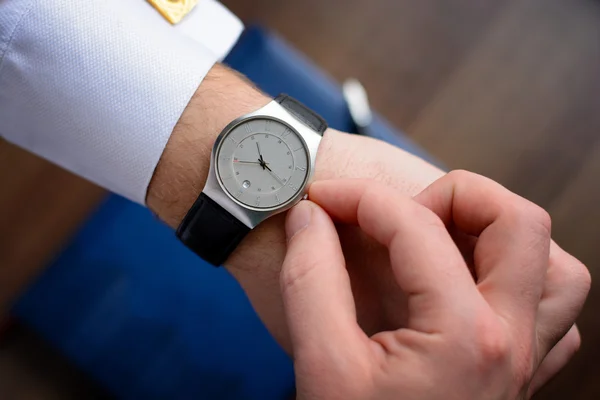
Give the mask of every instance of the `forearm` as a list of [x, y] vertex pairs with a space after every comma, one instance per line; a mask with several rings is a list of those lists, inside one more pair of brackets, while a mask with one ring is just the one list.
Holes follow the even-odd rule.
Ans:
[[[231, 120], [259, 108], [269, 102], [270, 98], [264, 95], [238, 74], [218, 64], [209, 73], [198, 89], [176, 126], [158, 165], [148, 191], [147, 204], [159, 217], [173, 228], [177, 226], [204, 187], [209, 168], [211, 150], [217, 136]], [[346, 134], [329, 129], [325, 134], [318, 152], [314, 179], [319, 180], [345, 177], [378, 179], [408, 194], [415, 194], [441, 175], [441, 171], [420, 159], [376, 140]], [[227, 261], [226, 267], [243, 287], [256, 310], [272, 333], [287, 348], [287, 336], [283, 323], [283, 309], [279, 293], [278, 279], [280, 267], [285, 255], [286, 245], [284, 229], [284, 215], [278, 215], [268, 220], [252, 231]]]

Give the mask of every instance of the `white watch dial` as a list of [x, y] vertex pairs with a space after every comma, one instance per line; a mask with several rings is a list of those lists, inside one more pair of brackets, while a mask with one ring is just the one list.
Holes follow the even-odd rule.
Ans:
[[266, 209], [276, 208], [285, 204], [295, 197], [304, 188], [309, 172], [309, 157], [305, 143], [296, 132], [285, 124], [276, 120], [260, 117], [243, 121], [224, 136], [216, 153], [217, 176], [222, 186], [234, 200], [242, 204], [253, 208]]

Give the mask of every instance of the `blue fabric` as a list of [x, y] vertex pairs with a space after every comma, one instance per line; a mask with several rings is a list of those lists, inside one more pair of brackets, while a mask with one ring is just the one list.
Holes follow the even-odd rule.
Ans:
[[[176, 240], [172, 231], [154, 218], [149, 211], [114, 194], [106, 200], [64, 251], [17, 303], [14, 313], [34, 328], [78, 365], [118, 397], [125, 399], [285, 399], [293, 392], [293, 372], [290, 360], [272, 339], [255, 314], [241, 289], [224, 269], [216, 269], [201, 261]], [[304, 58], [277, 38], [257, 29], [248, 29], [225, 62], [245, 74], [272, 96], [285, 91], [320, 112], [335, 129], [351, 130], [352, 123], [338, 86]], [[377, 136], [421, 155], [422, 151], [406, 138], [395, 131], [382, 119], [376, 118], [373, 129]]]
[[293, 390], [293, 373], [290, 360], [272, 339], [253, 311], [241, 289], [224, 269], [217, 269], [201, 261], [176, 240], [171, 229], [156, 220], [148, 210], [123, 198], [114, 195], [109, 197], [63, 253], [18, 302], [14, 312], [121, 399], [282, 399]]

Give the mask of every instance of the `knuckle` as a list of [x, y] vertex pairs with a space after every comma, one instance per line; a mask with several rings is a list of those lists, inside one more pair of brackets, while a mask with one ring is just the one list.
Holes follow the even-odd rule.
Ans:
[[543, 208], [533, 203], [530, 203], [530, 211], [532, 215], [532, 219], [539, 224], [539, 225], [543, 230], [543, 232], [550, 236], [552, 221], [550, 214]]
[[579, 351], [582, 343], [581, 337], [577, 329], [572, 329], [565, 337], [565, 342], [566, 350], [569, 356], [573, 355]]
[[546, 210], [536, 204], [525, 199], [521, 199], [521, 201], [516, 202], [511, 210], [512, 218], [516, 225], [526, 227], [540, 236], [547, 237], [551, 237], [551, 216]]
[[559, 282], [563, 287], [567, 287], [572, 291], [579, 293], [585, 297], [589, 292], [591, 288], [592, 280], [591, 274], [587, 267], [580, 261], [571, 255], [567, 255], [566, 258], [559, 258], [550, 261], [555, 265], [555, 273], [553, 280], [558, 283]]
[[488, 365], [501, 364], [508, 360], [510, 353], [510, 344], [506, 335], [494, 331], [479, 337], [478, 344], [480, 357], [480, 361]]
[[476, 334], [476, 346], [479, 362], [482, 367], [487, 370], [507, 363], [510, 358], [511, 352], [511, 345], [509, 337], [501, 322], [489, 317], [484, 317], [479, 319]]
[[591, 289], [592, 279], [591, 274], [588, 268], [581, 262], [578, 260], [573, 264], [571, 266], [570, 271], [572, 278], [573, 286], [578, 287], [583, 292], [587, 295]]

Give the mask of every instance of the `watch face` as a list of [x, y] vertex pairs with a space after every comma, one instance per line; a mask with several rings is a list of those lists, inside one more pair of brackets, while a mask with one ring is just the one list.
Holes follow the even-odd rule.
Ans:
[[307, 148], [303, 140], [292, 128], [277, 120], [259, 117], [244, 121], [227, 133], [223, 138], [216, 154], [217, 175], [222, 186], [234, 200], [248, 207], [262, 209], [271, 209], [279, 207], [290, 201], [303, 189], [309, 173], [309, 160]]

